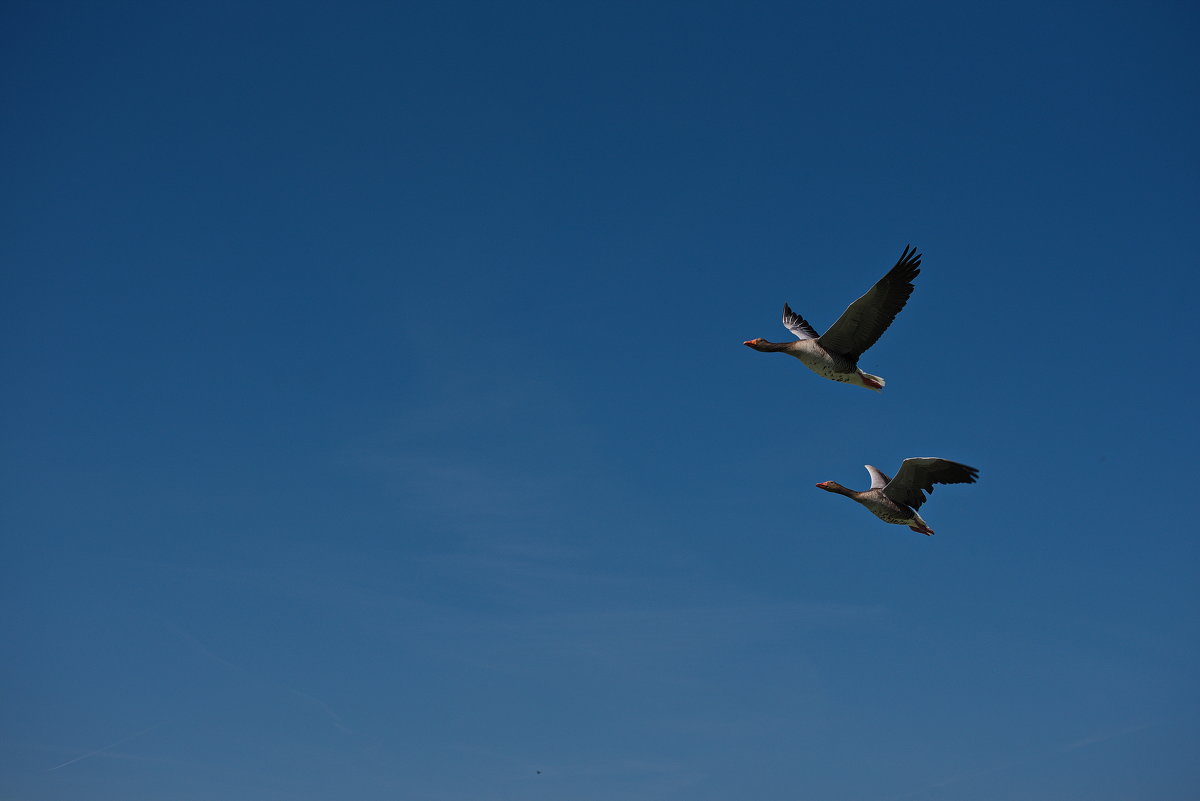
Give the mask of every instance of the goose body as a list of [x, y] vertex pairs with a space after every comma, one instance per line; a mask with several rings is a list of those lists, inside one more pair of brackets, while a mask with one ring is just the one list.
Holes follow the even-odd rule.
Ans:
[[[843, 355], [830, 351], [823, 347], [814, 339], [803, 339], [788, 343], [771, 343], [761, 339], [743, 343], [757, 350], [764, 352], [780, 351], [794, 357], [815, 373], [830, 380], [864, 387], [877, 391], [881, 390], [886, 382], [883, 378], [866, 373], [858, 368], [855, 361]], [[785, 314], [789, 311], [785, 305]]]
[[886, 383], [883, 379], [860, 370], [857, 365], [862, 354], [877, 341], [905, 305], [913, 290], [912, 280], [920, 273], [921, 254], [906, 246], [897, 264], [865, 294], [850, 305], [837, 321], [822, 335], [785, 303], [783, 310], [783, 325], [798, 338], [787, 343], [773, 343], [761, 338], [745, 341], [745, 345], [761, 352], [782, 352], [797, 358], [811, 370], [824, 378], [880, 391]]
[[872, 479], [871, 488], [864, 491], [852, 490], [832, 481], [817, 483], [817, 487], [855, 500], [884, 522], [908, 526], [912, 530], [929, 536], [935, 533], [916, 511], [927, 500], [926, 493], [932, 493], [935, 484], [975, 483], [979, 470], [953, 461], [931, 457], [917, 457], [904, 460], [895, 477], [891, 478], [873, 466], [864, 465]]

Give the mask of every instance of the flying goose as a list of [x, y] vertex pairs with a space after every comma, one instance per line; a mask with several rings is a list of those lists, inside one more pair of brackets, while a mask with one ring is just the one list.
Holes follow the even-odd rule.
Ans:
[[744, 345], [763, 352], [778, 351], [795, 357], [817, 374], [829, 379], [881, 391], [885, 383], [883, 378], [866, 373], [857, 367], [859, 357], [876, 342], [904, 307], [913, 290], [912, 280], [920, 273], [921, 255], [907, 245], [896, 265], [865, 294], [851, 304], [836, 322], [822, 335], [785, 303], [783, 310], [783, 325], [797, 337], [796, 342], [772, 343], [761, 338], [745, 341]]
[[871, 465], [864, 465], [871, 477], [871, 489], [864, 491], [851, 490], [833, 481], [819, 482], [816, 487], [848, 497], [863, 505], [877, 517], [888, 523], [906, 525], [915, 532], [931, 535], [935, 533], [916, 511], [926, 500], [925, 492], [932, 493], [935, 484], [975, 483], [979, 470], [950, 460], [928, 457], [906, 458], [893, 479]]

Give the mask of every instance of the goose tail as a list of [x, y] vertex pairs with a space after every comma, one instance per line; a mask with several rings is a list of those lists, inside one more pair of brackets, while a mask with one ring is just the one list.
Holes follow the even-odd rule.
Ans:
[[860, 385], [877, 392], [882, 391], [886, 383], [885, 379], [881, 377], [866, 373], [859, 369], [858, 374]]
[[935, 533], [923, 519], [919, 515], [914, 513], [913, 520], [908, 523], [909, 527], [912, 531], [923, 534], [927, 536], [932, 535]]

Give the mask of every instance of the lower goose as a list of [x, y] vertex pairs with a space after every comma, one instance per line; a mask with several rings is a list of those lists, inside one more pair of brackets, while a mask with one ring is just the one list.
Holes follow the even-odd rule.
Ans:
[[849, 497], [864, 506], [877, 517], [887, 523], [905, 525], [916, 532], [931, 536], [934, 532], [916, 511], [927, 499], [925, 493], [933, 493], [934, 484], [975, 483], [979, 470], [950, 460], [928, 457], [904, 459], [894, 478], [890, 478], [872, 465], [864, 465], [871, 477], [871, 489], [864, 491], [851, 490], [833, 481], [819, 482], [816, 487]]

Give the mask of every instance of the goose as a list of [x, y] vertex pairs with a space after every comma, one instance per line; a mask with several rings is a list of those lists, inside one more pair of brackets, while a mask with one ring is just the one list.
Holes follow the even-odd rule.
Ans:
[[906, 458], [893, 479], [871, 465], [864, 465], [871, 478], [871, 489], [864, 491], [851, 490], [833, 481], [820, 482], [814, 486], [827, 491], [847, 496], [866, 507], [872, 514], [887, 523], [906, 525], [913, 531], [927, 535], [934, 535], [933, 531], [916, 511], [927, 500], [925, 492], [932, 493], [935, 484], [975, 483], [979, 470], [950, 460], [928, 457]]
[[876, 342], [904, 307], [914, 288], [912, 282], [919, 272], [922, 255], [907, 245], [896, 265], [866, 293], [850, 305], [836, 322], [822, 335], [785, 303], [783, 310], [783, 325], [797, 337], [796, 341], [781, 343], [769, 342], [762, 338], [745, 341], [744, 345], [762, 352], [783, 352], [798, 359], [813, 372], [832, 380], [881, 391], [885, 383], [884, 378], [866, 373], [857, 367], [860, 356]]

